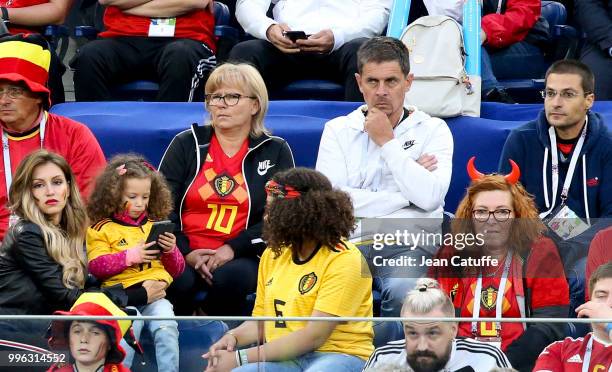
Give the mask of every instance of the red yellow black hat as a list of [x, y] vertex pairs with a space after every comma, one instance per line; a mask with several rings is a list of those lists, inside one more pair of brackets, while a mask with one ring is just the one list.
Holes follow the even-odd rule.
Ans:
[[50, 92], [47, 86], [51, 56], [47, 40], [42, 36], [38, 34], [17, 34], [5, 36], [0, 38], [0, 80], [7, 80], [13, 82], [23, 82], [32, 92], [44, 94], [50, 100]]
[[[57, 311], [53, 314], [66, 315], [98, 316], [126, 316], [127, 314], [123, 311], [104, 294], [100, 292], [86, 292], [79, 297], [73, 306], [70, 311]], [[93, 320], [91, 321], [102, 325], [107, 332], [110, 339], [111, 348], [106, 357], [106, 362], [115, 363], [121, 363], [125, 356], [125, 351], [120, 345], [121, 340], [131, 326], [131, 320]], [[49, 344], [52, 349], [60, 350], [68, 348], [68, 343], [66, 337], [68, 333], [67, 328], [71, 322], [69, 321], [53, 321], [50, 328], [50, 335]]]

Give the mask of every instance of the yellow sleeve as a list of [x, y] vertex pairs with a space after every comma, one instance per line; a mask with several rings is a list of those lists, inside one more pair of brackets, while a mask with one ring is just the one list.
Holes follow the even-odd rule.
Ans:
[[327, 267], [323, 276], [314, 307], [314, 309], [337, 316], [363, 316], [367, 314], [359, 314], [359, 310], [363, 306], [364, 302], [372, 302], [372, 280], [369, 271], [362, 272], [362, 256], [356, 248], [352, 248], [356, 251], [342, 253], [337, 256]]
[[114, 253], [107, 238], [106, 234], [102, 231], [98, 231], [89, 227], [87, 231], [86, 245], [87, 251], [87, 258], [89, 262], [96, 258], [104, 255]]
[[264, 304], [265, 298], [265, 288], [266, 278], [268, 274], [267, 265], [271, 254], [273, 254], [269, 248], [266, 248], [263, 253], [261, 257], [258, 269], [258, 277], [256, 293], [256, 299], [253, 311], [251, 316], [265, 316], [265, 308]]

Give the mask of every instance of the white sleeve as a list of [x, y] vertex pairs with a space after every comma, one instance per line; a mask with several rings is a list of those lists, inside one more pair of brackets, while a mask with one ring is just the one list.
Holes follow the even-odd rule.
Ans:
[[271, 4], [271, 0], [238, 0], [236, 4], [236, 17], [245, 32], [259, 39], [267, 40], [266, 32], [269, 27], [277, 22], [270, 18], [266, 14]]
[[429, 15], [444, 15], [452, 18], [456, 20], [457, 22], [462, 23], [462, 19], [463, 9], [464, 0], [423, 0], [424, 4], [427, 9]]
[[372, 191], [353, 187], [349, 187], [347, 166], [349, 154], [345, 154], [337, 135], [332, 126], [327, 123], [322, 134], [316, 165], [316, 169], [325, 175], [329, 179], [333, 186], [341, 189], [349, 194], [352, 200], [355, 212], [355, 216], [360, 218], [385, 216], [410, 205], [409, 201], [404, 198], [400, 192], [378, 191]]
[[[346, 24], [342, 27], [336, 27], [332, 26], [331, 29], [334, 35], [334, 45], [333, 50], [336, 50], [346, 43], [352, 40], [363, 37], [370, 38], [376, 36], [381, 35], [388, 22], [389, 13], [393, 0], [361, 0], [359, 3], [359, 17]], [[338, 14], [338, 17], [342, 17], [342, 14]]]
[[[437, 169], [431, 172], [416, 162], [407, 152], [403, 150], [400, 142], [396, 138], [386, 143], [382, 148], [382, 157], [391, 171], [394, 179], [405, 198], [418, 207], [426, 211], [433, 211], [444, 204], [444, 199], [450, 184], [452, 169], [453, 141], [452, 135], [446, 124], [442, 121], [435, 129], [427, 139], [422, 152], [435, 156], [438, 162]], [[433, 118], [432, 120], [442, 120]]]

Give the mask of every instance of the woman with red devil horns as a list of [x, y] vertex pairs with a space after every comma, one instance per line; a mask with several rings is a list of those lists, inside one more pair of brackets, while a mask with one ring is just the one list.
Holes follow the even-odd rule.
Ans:
[[[443, 287], [452, 296], [458, 315], [473, 319], [459, 324], [459, 336], [465, 336], [496, 344], [506, 353], [514, 368], [523, 371], [530, 371], [538, 355], [547, 345], [563, 337], [563, 324], [552, 324], [504, 323], [486, 320], [482, 318], [547, 317], [566, 317], [568, 312], [569, 291], [560, 257], [554, 242], [544, 236], [545, 226], [539, 219], [533, 199], [519, 182], [520, 170], [517, 164], [511, 160], [512, 170], [508, 175], [490, 174], [486, 175], [476, 170], [473, 157], [468, 161], [467, 169], [471, 182], [452, 222], [453, 246], [443, 246], [437, 256], [440, 261], [449, 263], [430, 270], [431, 276], [439, 279]], [[474, 238], [469, 245], [467, 235]]]

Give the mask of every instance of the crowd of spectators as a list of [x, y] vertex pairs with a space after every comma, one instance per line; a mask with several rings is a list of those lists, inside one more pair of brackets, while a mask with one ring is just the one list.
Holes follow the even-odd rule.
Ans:
[[[410, 73], [409, 49], [398, 39], [380, 36], [388, 19], [391, 0], [333, 1], [287, 1], [237, 0], [236, 20], [254, 39], [238, 43], [230, 53], [231, 62], [216, 66], [212, 1], [141, 0], [107, 0], [101, 38], [84, 46], [74, 58], [76, 100], [112, 100], [112, 86], [140, 77], [160, 81], [160, 101], [203, 101], [210, 116], [202, 127], [194, 124], [174, 137], [157, 168], [135, 153], [120, 155], [107, 162], [94, 135], [85, 125], [47, 111], [55, 101], [53, 78], [61, 77], [61, 65], [40, 33], [21, 34], [15, 24], [38, 32], [43, 24], [61, 23], [69, 7], [63, 0], [19, 7], [0, 7], [11, 34], [0, 37], [0, 116], [4, 188], [0, 186], [0, 314], [117, 314], [115, 306], [146, 315], [291, 316], [338, 317], [337, 321], [306, 321], [243, 322], [203, 351], [208, 371], [276, 371], [445, 370], [515, 368], [521, 371], [570, 370], [574, 354], [590, 369], [610, 369], [611, 324], [594, 323], [593, 332], [579, 341], [562, 341], [565, 331], [563, 323], [504, 323], [484, 318], [558, 318], [582, 316], [610, 318], [612, 310], [611, 218], [612, 138], [601, 115], [591, 111], [595, 99], [608, 98], [612, 55], [611, 4], [594, 20], [609, 27], [585, 27], [587, 38], [582, 60], [559, 60], [546, 69], [540, 36], [548, 32], [537, 0], [484, 3], [482, 24], [484, 97], [509, 98], [495, 80], [508, 77], [500, 64], [511, 62], [513, 74], [527, 64], [533, 76], [545, 76], [544, 106], [537, 119], [511, 131], [504, 146], [496, 174], [482, 174], [472, 158], [466, 168], [472, 180], [448, 228], [443, 225], [444, 199], [450, 185], [454, 142], [446, 122], [403, 103], [415, 77]], [[296, 168], [291, 149], [284, 139], [271, 135], [263, 122], [269, 106], [268, 92], [296, 79], [313, 77], [335, 80], [345, 86], [345, 100], [364, 101], [362, 106], [325, 124], [315, 169]], [[118, 322], [72, 322], [51, 336], [50, 345], [61, 338], [75, 368], [130, 368], [137, 343], [125, 341], [127, 328]], [[152, 334], [159, 371], [179, 371], [179, 327], [174, 319], [132, 324], [137, 336], [144, 325]], [[377, 245], [378, 221], [407, 231], [442, 236], [476, 236], [475, 244], [427, 243]], [[463, 317], [465, 322], [395, 322], [396, 332], [364, 322], [345, 322], [341, 317], [370, 317], [379, 310], [382, 316]], [[1, 321], [0, 331], [20, 333], [22, 342], [45, 347], [35, 335], [46, 334], [40, 323]], [[414, 6], [426, 14], [461, 15], [456, 4], [425, 1]], [[175, 229], [145, 244], [155, 221], [168, 219]], [[90, 358], [73, 345], [97, 334], [91, 341], [106, 352]], [[382, 334], [386, 345], [374, 352], [373, 341]], [[373, 306], [373, 290], [381, 293], [380, 310]], [[25, 11], [55, 14], [40, 20]], [[577, 1], [577, 23], [587, 2]], [[381, 262], [417, 262], [379, 267]]]

